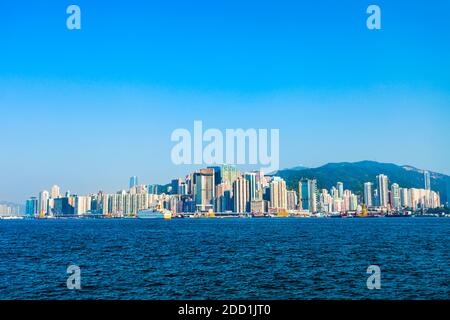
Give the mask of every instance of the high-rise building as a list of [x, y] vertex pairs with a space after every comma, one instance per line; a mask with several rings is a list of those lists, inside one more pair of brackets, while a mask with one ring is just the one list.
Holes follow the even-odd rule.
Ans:
[[425, 190], [431, 190], [431, 181], [430, 172], [428, 171], [424, 171], [424, 186]]
[[178, 193], [181, 195], [187, 195], [187, 186], [185, 182], [180, 182]]
[[394, 183], [391, 187], [392, 207], [393, 210], [397, 211], [401, 209], [401, 200], [400, 189], [398, 184]]
[[216, 202], [216, 206], [215, 211], [220, 212], [232, 211], [233, 208], [231, 192], [231, 187], [226, 183], [220, 183], [220, 184], [216, 186], [216, 196], [215, 200]]
[[349, 199], [349, 205], [348, 209], [351, 211], [356, 211], [358, 208], [358, 199], [357, 195], [353, 194], [350, 194]]
[[372, 195], [373, 195], [372, 188], [373, 184], [371, 182], [367, 182], [365, 183], [364, 184], [364, 203], [367, 207], [372, 206], [373, 206]]
[[299, 182], [299, 199], [300, 209], [309, 211], [313, 213], [317, 211], [317, 199], [318, 201], [317, 192], [317, 183], [315, 179], [312, 180], [308, 179], [301, 179]]
[[388, 178], [385, 174], [381, 174], [376, 177], [377, 179], [377, 187], [379, 199], [379, 205], [382, 207], [388, 207], [389, 200], [388, 193]]
[[278, 177], [273, 177], [272, 181], [270, 183], [270, 207], [271, 209], [282, 210], [287, 210], [287, 194], [286, 183], [282, 178]]
[[234, 212], [240, 213], [244, 213], [247, 212], [248, 208], [248, 197], [247, 199], [248, 191], [248, 182], [245, 178], [241, 177], [237, 177], [237, 178], [233, 184], [233, 196]]
[[136, 176], [131, 176], [130, 179], [129, 183], [129, 187], [130, 189], [138, 185], [138, 177]]
[[238, 177], [238, 173], [237, 168], [233, 165], [222, 165], [221, 168], [221, 182], [227, 182], [231, 187], [237, 178]]
[[151, 185], [148, 185], [147, 190], [148, 188], [148, 193], [151, 194], [158, 194], [160, 193], [159, 186], [155, 184]]
[[256, 177], [256, 173], [252, 172], [250, 173], [246, 173], [245, 172], [244, 177], [248, 182], [248, 188], [249, 190], [248, 201], [252, 201], [257, 199], [257, 188]]
[[39, 207], [38, 200], [36, 197], [32, 197], [26, 201], [26, 215], [31, 216], [35, 216], [39, 214]]
[[68, 197], [59, 197], [61, 198], [54, 199], [54, 215], [58, 216], [73, 215], [74, 213], [74, 207], [72, 199]]
[[337, 182], [337, 186], [336, 187], [338, 191], [338, 198], [343, 198], [344, 190], [343, 183], [341, 182]]
[[409, 204], [408, 197], [408, 189], [406, 188], [401, 188], [400, 191], [400, 205], [405, 208], [408, 207], [408, 202]]
[[296, 192], [293, 190], [288, 190], [287, 193], [287, 210], [295, 210], [297, 209], [298, 199], [297, 192]]
[[178, 179], [172, 179], [171, 184], [171, 193], [174, 194], [180, 194], [179, 189], [180, 189], [181, 179], [177, 178]]
[[39, 192], [38, 203], [39, 211], [39, 215], [44, 215], [49, 213], [48, 210], [48, 206], [49, 192], [46, 190]]
[[60, 187], [57, 185], [53, 185], [51, 189], [50, 197], [54, 199], [59, 198], [61, 195], [60, 191]]
[[212, 169], [214, 170], [214, 174], [215, 180], [214, 178], [215, 186], [219, 185], [222, 181], [221, 168], [220, 166], [209, 166], [208, 169]]
[[213, 208], [214, 202], [213, 202], [215, 195], [215, 189], [214, 170], [210, 168], [201, 169], [193, 174], [194, 192], [194, 198], [197, 211], [203, 212], [208, 211]]
[[77, 215], [81, 215], [85, 214], [91, 210], [91, 197], [89, 196], [76, 196], [75, 199], [74, 214]]

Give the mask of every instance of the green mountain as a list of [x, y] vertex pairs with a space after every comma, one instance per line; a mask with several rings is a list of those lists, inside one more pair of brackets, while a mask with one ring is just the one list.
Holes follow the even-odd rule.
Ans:
[[[329, 189], [339, 181], [344, 183], [344, 188], [349, 189], [362, 195], [363, 189], [364, 182], [373, 182], [376, 186], [376, 176], [383, 173], [389, 177], [389, 185], [396, 182], [400, 187], [413, 188], [424, 188], [424, 183], [423, 170], [418, 169], [411, 166], [401, 166], [389, 163], [381, 163], [373, 161], [361, 161], [352, 163], [347, 162], [335, 163], [329, 163], [318, 168], [290, 169], [279, 170], [276, 174], [286, 180], [287, 185], [289, 189], [297, 190], [298, 186], [298, 181], [302, 178], [317, 179], [317, 184], [319, 189]], [[450, 176], [430, 171], [432, 190], [440, 192], [441, 198], [441, 202], [445, 203], [450, 197]]]

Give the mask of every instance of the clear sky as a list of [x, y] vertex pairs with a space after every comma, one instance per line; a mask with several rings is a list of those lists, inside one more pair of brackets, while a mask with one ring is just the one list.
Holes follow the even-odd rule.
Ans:
[[[450, 174], [450, 1], [313, 0], [307, 1], [260, 0], [150, 1], [16, 0], [0, 2], [0, 200], [20, 202], [55, 184], [79, 194], [103, 190], [110, 192], [127, 187], [129, 175], [137, 175], [143, 183], [166, 183], [169, 179], [186, 174], [192, 168], [172, 165], [170, 133], [177, 128], [192, 129], [194, 120], [202, 120], [206, 128], [280, 128], [280, 167], [318, 166], [328, 162], [370, 160], [406, 164]], [[382, 14], [382, 30], [371, 31], [366, 28], [366, 8], [372, 3], [380, 5]], [[66, 7], [74, 3], [81, 7], [82, 30], [69, 31], [66, 27]]]

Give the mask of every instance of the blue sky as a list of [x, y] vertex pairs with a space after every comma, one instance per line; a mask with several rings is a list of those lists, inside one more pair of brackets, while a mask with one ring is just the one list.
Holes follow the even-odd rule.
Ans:
[[[233, 0], [195, 1], [23, 1], [19, 0], [0, 3], [0, 119], [2, 135], [0, 139], [0, 200], [21, 201], [54, 183], [79, 194], [103, 190], [112, 192], [127, 185], [129, 176], [137, 174], [144, 183], [164, 183], [173, 177], [183, 175], [193, 168], [172, 165], [170, 133], [177, 128], [192, 128], [194, 120], [202, 120], [206, 128], [280, 128], [280, 167], [301, 165], [318, 166], [327, 162], [369, 160], [406, 164], [450, 174], [449, 122], [450, 112], [450, 3], [446, 1], [239, 1]], [[371, 31], [366, 28], [366, 7], [372, 3], [380, 5], [382, 14], [382, 30]], [[71, 4], [79, 5], [82, 12], [82, 30], [70, 31], [66, 28], [66, 7]]]

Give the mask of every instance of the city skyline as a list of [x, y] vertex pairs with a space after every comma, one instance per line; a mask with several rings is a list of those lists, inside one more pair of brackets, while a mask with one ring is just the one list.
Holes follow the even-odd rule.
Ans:
[[[154, 186], [171, 186], [173, 179], [180, 179], [187, 174], [183, 174], [176, 178], [173, 176], [165, 181], [159, 182], [152, 181], [151, 178], [142, 179], [135, 175], [128, 176], [128, 189], [124, 188], [124, 184], [111, 188], [102, 188], [104, 187], [97, 188], [97, 191], [109, 193], [119, 190], [128, 190], [137, 185]], [[91, 187], [88, 191], [80, 191], [70, 188], [70, 182], [68, 185], [56, 184], [53, 183], [51, 188], [41, 188], [40, 190], [48, 192], [50, 198], [55, 194], [71, 194], [75, 195], [82, 194], [94, 194]], [[422, 172], [424, 177], [424, 189], [431, 189], [431, 185], [430, 181], [432, 173], [439, 174], [443, 174], [425, 169], [416, 168], [409, 165], [405, 165], [400, 167], [413, 168], [419, 172]], [[246, 174], [253, 172], [259, 171], [267, 176], [277, 176], [276, 172], [268, 173], [262, 171], [255, 166], [241, 165], [240, 168], [245, 170], [235, 171], [235, 175], [239, 172]], [[25, 198], [18, 201], [11, 201], [8, 199], [0, 199], [0, 203], [9, 204], [13, 207], [22, 206], [26, 199], [28, 199], [33, 196], [32, 192], [30, 197], [30, 195]], [[188, 168], [194, 168], [192, 172], [201, 172], [205, 166], [197, 165], [195, 166], [184, 166]], [[368, 181], [364, 183], [362, 191], [367, 189], [365, 188], [373, 188], [374, 183]], [[298, 170], [299, 167], [295, 166], [291, 168], [282, 168], [278, 171], [289, 170]], [[228, 165], [236, 170], [237, 166], [235, 165]], [[315, 169], [302, 166], [301, 169]], [[316, 168], [320, 168], [332, 163], [328, 163]], [[336, 181], [337, 185], [342, 184], [342, 182]], [[220, 164], [217, 166], [226, 166], [226, 164]], [[365, 204], [366, 202], [371, 200], [364, 199]], [[381, 177], [387, 177], [380, 173]], [[360, 163], [365, 161], [353, 162], [356, 163]], [[379, 176], [376, 176], [376, 180], [378, 180]], [[346, 164], [350, 162], [342, 162]], [[60, 191], [62, 190], [67, 190], [64, 192]], [[383, 194], [383, 198], [387, 197]], [[209, 166], [208, 168], [214, 167]]]
[[284, 179], [276, 175], [266, 175], [260, 170], [248, 172], [239, 170], [235, 165], [221, 165], [204, 168], [188, 173], [182, 178], [174, 178], [164, 186], [139, 184], [137, 176], [130, 176], [129, 187], [112, 193], [101, 190], [82, 195], [67, 191], [64, 196], [59, 185], [52, 185], [51, 191], [43, 190], [36, 196], [30, 197], [26, 202], [26, 216], [38, 217], [99, 215], [107, 217], [135, 217], [147, 209], [167, 210], [171, 215], [184, 214], [194, 214], [207, 215], [212, 213], [261, 214], [295, 215], [348, 214], [360, 214], [367, 215], [367, 210], [372, 210], [373, 214], [397, 213], [403, 210], [422, 211], [430, 209], [440, 208], [442, 203], [439, 193], [430, 189], [430, 171], [423, 171], [423, 188], [406, 188], [390, 181], [388, 176], [381, 173], [375, 176], [376, 183], [365, 182], [362, 194], [346, 188], [340, 180], [330, 189], [319, 189], [317, 179], [300, 178], [296, 183], [297, 187], [289, 188]]

